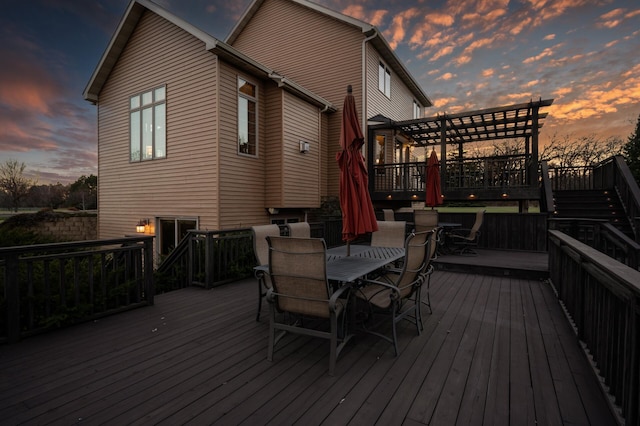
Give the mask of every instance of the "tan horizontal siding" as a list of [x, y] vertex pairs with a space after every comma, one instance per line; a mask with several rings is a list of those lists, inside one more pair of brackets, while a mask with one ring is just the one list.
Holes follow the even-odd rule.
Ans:
[[[265, 194], [265, 173], [264, 164], [265, 160], [262, 146], [265, 142], [266, 133], [265, 128], [265, 108], [266, 100], [265, 96], [264, 83], [229, 65], [225, 64], [220, 66], [220, 154], [221, 158], [220, 167], [220, 197], [219, 201], [221, 217], [220, 223], [221, 229], [251, 226], [256, 223], [264, 223], [267, 219], [264, 200]], [[238, 74], [257, 86], [258, 92], [258, 156], [254, 157], [238, 154], [237, 131], [237, 102], [238, 98], [237, 85]]]
[[[99, 144], [99, 180], [100, 238], [116, 237], [135, 232], [135, 225], [139, 219], [163, 216], [199, 218], [202, 227], [213, 229], [218, 227], [217, 194], [217, 58], [205, 50], [202, 42], [151, 12], [145, 12], [100, 95], [98, 106]], [[167, 92], [167, 158], [135, 163], [129, 163], [129, 96], [166, 84]]]
[[[359, 114], [362, 116], [362, 86], [363, 82], [362, 45], [364, 37], [360, 30], [292, 2], [280, 0], [266, 0], [234, 43], [235, 47], [252, 57], [328, 100], [341, 110], [346, 92], [347, 85], [352, 85]], [[326, 189], [322, 192], [337, 196], [339, 183], [339, 169], [335, 160], [335, 155], [339, 150], [340, 112], [332, 114], [327, 123], [327, 144], [324, 152], [322, 186]]]
[[266, 92], [266, 133], [263, 139], [261, 154], [265, 160], [265, 188], [264, 208], [276, 207], [279, 208], [284, 206], [284, 202], [283, 181], [288, 172], [285, 169], [284, 157], [283, 134], [284, 131], [283, 126], [284, 106], [283, 91], [273, 85], [268, 85]]
[[[283, 182], [284, 202], [283, 207], [311, 207], [316, 208], [320, 207], [320, 196], [321, 158], [322, 148], [318, 137], [319, 121], [319, 113], [318, 109], [285, 92], [284, 117], [284, 145], [283, 149], [285, 174]], [[300, 139], [310, 144], [310, 151], [305, 154], [300, 152]]]

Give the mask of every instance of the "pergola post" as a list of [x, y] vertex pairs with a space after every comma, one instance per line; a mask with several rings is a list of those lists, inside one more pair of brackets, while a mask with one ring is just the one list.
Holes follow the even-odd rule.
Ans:
[[[441, 177], [441, 194], [444, 194], [444, 188], [445, 182], [448, 182], [447, 163], [446, 133], [446, 121], [443, 116], [440, 120], [440, 157], [441, 167], [440, 171]], [[425, 178], [426, 180], [426, 173]]]

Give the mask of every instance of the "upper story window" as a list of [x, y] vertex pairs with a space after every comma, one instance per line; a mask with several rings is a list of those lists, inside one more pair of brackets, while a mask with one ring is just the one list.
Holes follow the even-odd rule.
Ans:
[[414, 100], [413, 103], [413, 118], [415, 119], [422, 118], [422, 109], [420, 105], [417, 101]]
[[391, 74], [389, 69], [384, 63], [380, 62], [379, 65], [379, 90], [383, 93], [389, 98], [391, 97]]
[[134, 96], [130, 97], [130, 161], [134, 162], [139, 161], [148, 160], [166, 157], [166, 86], [162, 86]]
[[240, 77], [238, 79], [238, 152], [244, 154], [255, 156], [257, 152], [257, 89], [255, 85]]

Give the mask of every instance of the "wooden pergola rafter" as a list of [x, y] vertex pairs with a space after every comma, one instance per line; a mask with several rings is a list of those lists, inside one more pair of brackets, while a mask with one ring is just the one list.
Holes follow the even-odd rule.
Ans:
[[520, 104], [466, 112], [455, 114], [443, 114], [431, 117], [397, 122], [391, 122], [393, 127], [412, 139], [417, 146], [425, 146], [441, 144], [444, 138], [445, 144], [455, 144], [534, 136], [543, 125], [543, 120], [547, 117], [547, 113], [540, 113], [539, 108], [549, 106], [553, 103], [553, 99], [547, 99]]

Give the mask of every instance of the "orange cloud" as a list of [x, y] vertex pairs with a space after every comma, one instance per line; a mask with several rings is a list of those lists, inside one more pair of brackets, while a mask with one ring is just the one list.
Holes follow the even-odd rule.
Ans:
[[489, 77], [493, 76], [495, 72], [495, 70], [490, 68], [491, 69], [486, 69], [482, 71], [481, 75], [486, 78]]
[[350, 5], [341, 11], [344, 14], [371, 24], [375, 26], [380, 26], [388, 12], [387, 10], [373, 10], [366, 12], [362, 5]]
[[418, 14], [418, 10], [415, 8], [411, 8], [399, 14], [394, 17], [391, 25], [388, 31], [385, 32], [385, 35], [388, 35], [390, 39], [389, 43], [391, 47], [395, 49], [397, 46], [397, 44], [403, 40], [406, 33], [405, 27], [407, 24], [405, 23]]
[[538, 61], [543, 58], [551, 56], [555, 53], [554, 52], [553, 48], [545, 48], [541, 53], [535, 56], [524, 59], [523, 62], [525, 64], [530, 64], [530, 63]]
[[438, 80], [443, 80], [447, 81], [457, 77], [455, 74], [448, 72], [435, 79]]

